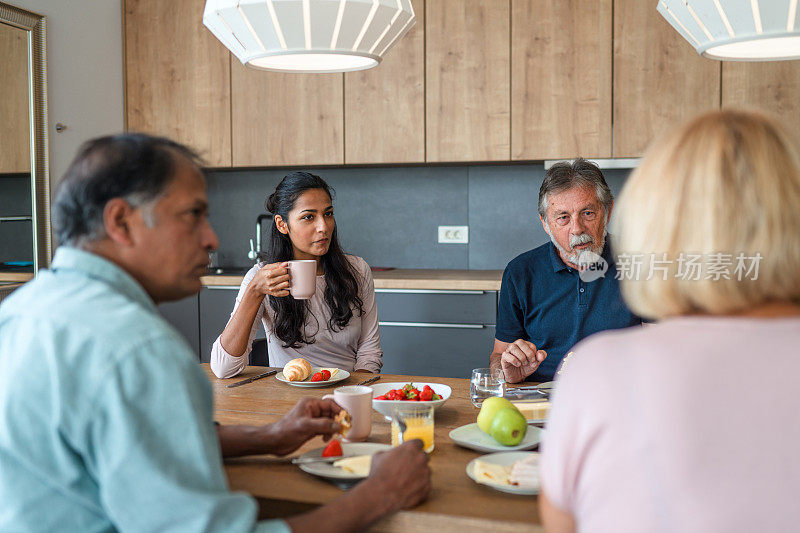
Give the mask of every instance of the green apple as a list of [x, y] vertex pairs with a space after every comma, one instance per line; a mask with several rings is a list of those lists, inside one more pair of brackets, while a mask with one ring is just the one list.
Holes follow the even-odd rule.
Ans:
[[478, 427], [485, 433], [490, 433], [490, 427], [495, 416], [498, 411], [505, 408], [515, 408], [509, 400], [501, 397], [489, 397], [483, 401], [481, 409], [477, 418]]
[[496, 413], [492, 422], [489, 433], [499, 443], [506, 446], [516, 446], [522, 441], [526, 434], [527, 430], [527, 423], [525, 417], [521, 414], [519, 410], [512, 406], [511, 408], [503, 408]]

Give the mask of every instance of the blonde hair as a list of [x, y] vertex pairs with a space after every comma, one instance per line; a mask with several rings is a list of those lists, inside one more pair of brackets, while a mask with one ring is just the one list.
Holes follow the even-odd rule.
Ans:
[[[626, 184], [615, 207], [612, 229], [623, 297], [631, 309], [642, 316], [654, 318], [692, 314], [732, 314], [768, 302], [800, 302], [800, 157], [787, 132], [779, 122], [758, 112], [730, 110], [705, 113], [672, 132], [651, 147]], [[699, 280], [684, 279], [679, 271], [681, 258], [687, 259], [690, 255], [703, 254], [703, 271]], [[708, 260], [714, 254], [724, 254], [721, 259], [731, 258], [727, 279], [710, 273]], [[752, 267], [757, 253], [761, 255], [757, 276], [734, 272], [739, 258], [744, 257]], [[636, 279], [626, 267], [635, 265], [638, 253], [642, 274]], [[653, 265], [664, 269], [651, 271]]]

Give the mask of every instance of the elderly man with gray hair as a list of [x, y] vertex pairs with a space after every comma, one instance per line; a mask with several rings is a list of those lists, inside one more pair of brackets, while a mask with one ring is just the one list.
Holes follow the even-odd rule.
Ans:
[[606, 238], [608, 221], [613, 207], [613, 196], [599, 168], [585, 159], [579, 158], [571, 162], [559, 162], [548, 170], [540, 188], [538, 209], [541, 223], [551, 241], [514, 258], [506, 267], [502, 281], [494, 346], [490, 358], [490, 367], [503, 370], [507, 382], [551, 380], [564, 356], [577, 342], [593, 333], [641, 324], [641, 319], [630, 312], [621, 297], [615, 266]]
[[292, 532], [361, 531], [386, 514], [416, 505], [428, 496], [431, 475], [419, 439], [374, 456], [369, 478], [325, 506], [281, 520], [258, 521], [258, 504], [250, 495], [229, 492], [221, 458], [259, 454], [288, 455], [314, 436], [329, 438], [342, 427], [334, 418], [342, 409], [332, 400], [304, 398], [279, 420], [264, 426], [214, 425], [212, 388], [187, 343], [159, 315], [155, 305], [199, 292], [209, 253], [218, 246], [217, 237], [209, 223], [205, 180], [200, 160], [190, 149], [167, 139], [140, 134], [121, 134], [85, 142], [58, 188], [53, 208], [54, 229], [60, 243], [50, 270], [38, 272], [36, 279], [5, 300], [0, 308], [0, 531], [156, 531]]

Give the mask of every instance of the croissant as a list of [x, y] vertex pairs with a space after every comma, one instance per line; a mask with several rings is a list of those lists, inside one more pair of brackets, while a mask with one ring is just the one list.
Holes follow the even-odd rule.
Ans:
[[302, 358], [297, 358], [288, 362], [283, 369], [283, 376], [289, 381], [302, 381], [309, 377], [312, 371], [312, 366], [308, 361]]
[[342, 436], [346, 436], [347, 433], [352, 426], [352, 419], [350, 413], [344, 409], [343, 409], [335, 416], [334, 421], [339, 423], [341, 425], [341, 429], [339, 432]]

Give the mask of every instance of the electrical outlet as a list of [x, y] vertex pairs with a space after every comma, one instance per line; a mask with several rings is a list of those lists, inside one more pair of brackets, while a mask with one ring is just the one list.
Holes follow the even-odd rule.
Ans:
[[453, 243], [466, 244], [469, 242], [468, 235], [468, 226], [438, 226], [438, 243]]

